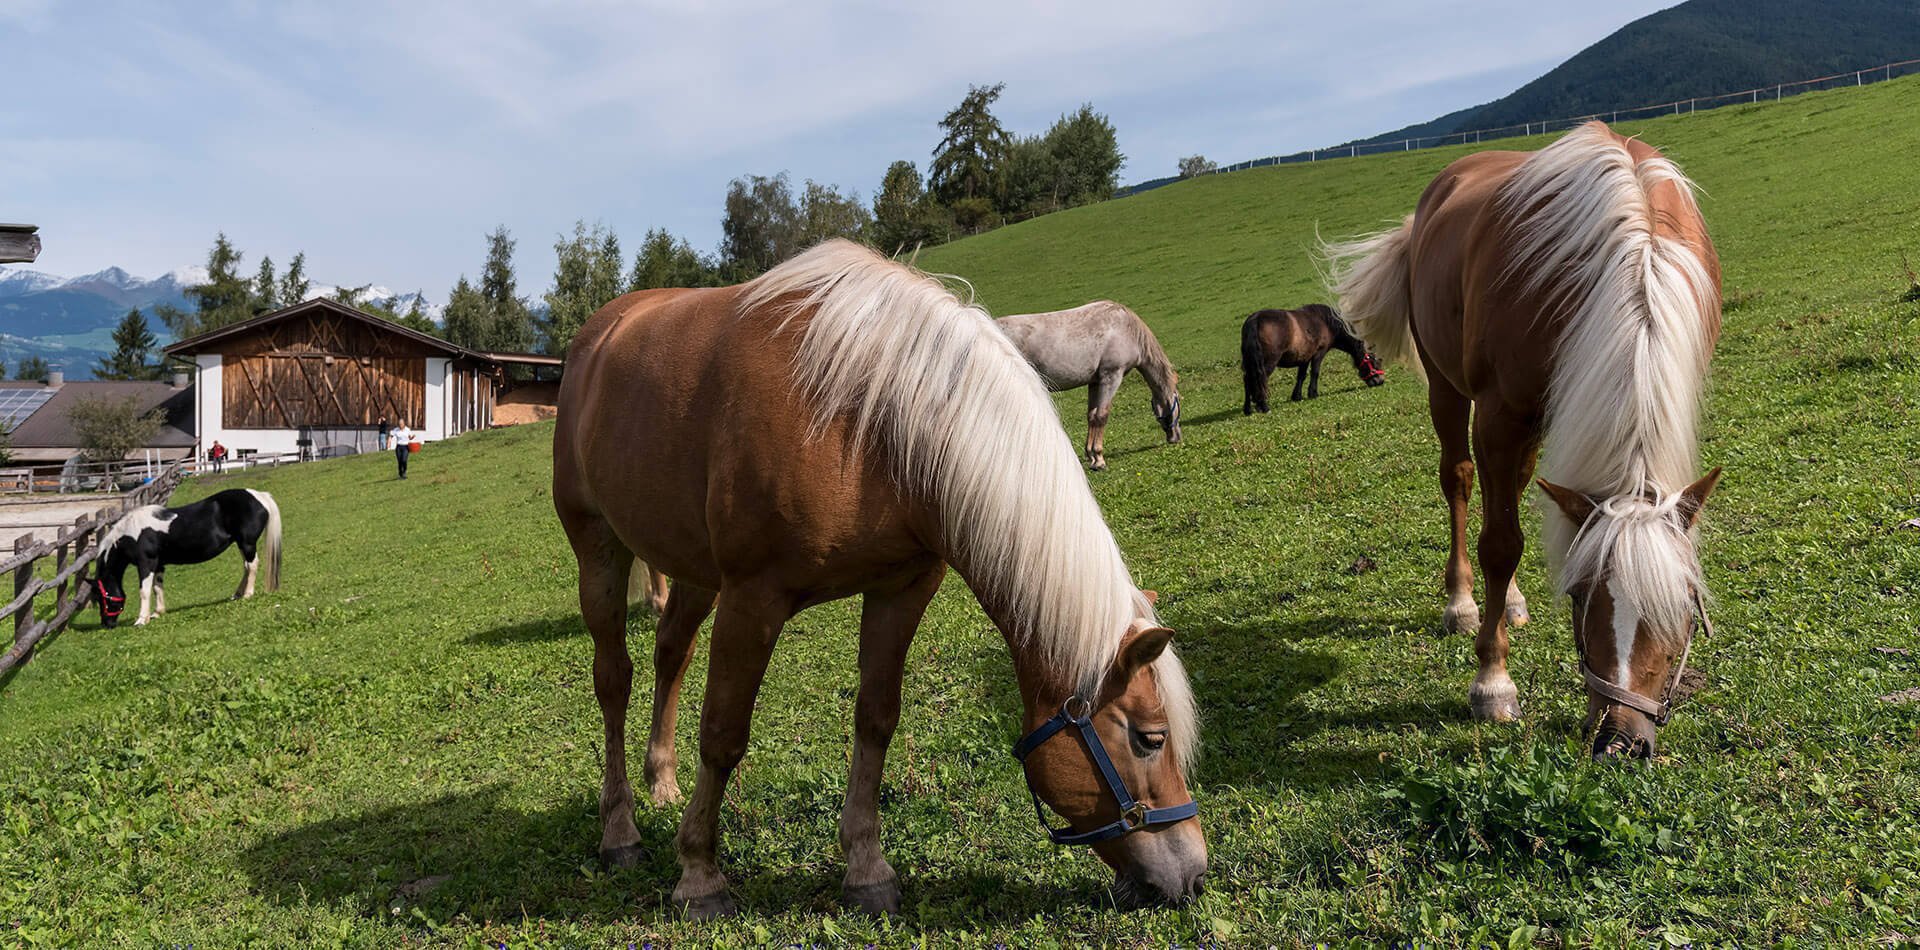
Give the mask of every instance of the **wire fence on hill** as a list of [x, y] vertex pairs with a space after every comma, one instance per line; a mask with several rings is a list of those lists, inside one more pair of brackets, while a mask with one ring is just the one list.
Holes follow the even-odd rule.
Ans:
[[1725, 105], [1774, 101], [1806, 92], [1880, 82], [1920, 72], [1920, 58], [1822, 77], [1711, 96], [1688, 98], [1659, 104], [1611, 110], [1579, 116], [1384, 142], [1356, 143], [1252, 160], [1215, 168], [1211, 174], [1239, 171], [1251, 168], [1473, 143], [1510, 137], [1535, 135], [1566, 130], [1595, 119], [1610, 122], [1688, 114]]

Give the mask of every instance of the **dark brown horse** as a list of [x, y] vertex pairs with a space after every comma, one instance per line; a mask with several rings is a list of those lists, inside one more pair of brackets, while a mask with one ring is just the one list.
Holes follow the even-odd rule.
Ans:
[[[1545, 541], [1562, 591], [1571, 595], [1596, 756], [1651, 755], [1656, 725], [1665, 719], [1706, 594], [1693, 529], [1720, 472], [1696, 480], [1698, 417], [1707, 369], [1720, 327], [1718, 261], [1685, 176], [1657, 151], [1595, 122], [1538, 152], [1487, 151], [1457, 160], [1436, 177], [1402, 227], [1328, 248], [1341, 309], [1384, 355], [1415, 362], [1428, 379], [1430, 414], [1441, 445], [1440, 480], [1451, 520], [1446, 627], [1475, 629], [1479, 670], [1469, 694], [1477, 718], [1512, 721], [1521, 713], [1507, 668], [1508, 627], [1525, 623], [1528, 610], [1514, 580], [1524, 542], [1518, 510], [1543, 440], [1548, 468]], [[1484, 520], [1478, 550], [1491, 611], [1483, 620], [1473, 598], [1473, 571], [1466, 553], [1467, 509], [1477, 460]]]
[[1242, 360], [1244, 393], [1243, 414], [1268, 411], [1268, 377], [1278, 367], [1298, 367], [1292, 401], [1302, 400], [1302, 387], [1311, 372], [1306, 398], [1317, 398], [1321, 362], [1330, 349], [1338, 349], [1350, 355], [1357, 374], [1370, 387], [1381, 385], [1386, 379], [1376, 357], [1333, 309], [1323, 304], [1310, 304], [1294, 310], [1267, 309], [1254, 312], [1245, 319], [1242, 330]]
[[603, 307], [576, 335], [561, 391], [554, 447], [554, 503], [578, 560], [581, 612], [594, 641], [594, 681], [605, 724], [601, 859], [630, 867], [640, 856], [624, 747], [632, 671], [624, 626], [635, 557], [674, 580], [656, 638], [652, 724], [644, 776], [656, 805], [680, 799], [673, 739], [678, 694], [703, 619], [715, 609], [696, 780], [675, 841], [682, 873], [671, 899], [696, 917], [733, 911], [717, 853], [719, 812], [728, 779], [745, 752], [755, 699], [784, 623], [801, 608], [863, 594], [855, 739], [839, 839], [848, 859], [844, 895], [873, 912], [898, 909], [901, 886], [880, 848], [878, 802], [884, 757], [898, 721], [908, 644], [950, 564], [967, 582], [1008, 642], [1029, 736], [1019, 747], [1031, 789], [1070, 824], [1054, 840], [1089, 844], [1117, 873], [1121, 901], [1181, 900], [1197, 891], [1207, 853], [1184, 778], [1197, 739], [1191, 689], [1146, 596], [1134, 585], [1041, 380], [984, 312], [962, 304], [938, 282], [847, 241], [822, 244], [742, 287], [631, 293]]

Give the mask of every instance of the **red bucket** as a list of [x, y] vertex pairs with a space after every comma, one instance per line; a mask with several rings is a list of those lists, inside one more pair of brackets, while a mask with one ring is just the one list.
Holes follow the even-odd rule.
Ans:
[[408, 453], [416, 453], [420, 451], [422, 447], [422, 442], [415, 441], [408, 443]]

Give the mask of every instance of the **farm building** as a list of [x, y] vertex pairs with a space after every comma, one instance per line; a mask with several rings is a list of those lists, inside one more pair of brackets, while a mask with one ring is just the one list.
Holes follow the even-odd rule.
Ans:
[[70, 420], [69, 411], [79, 402], [86, 399], [133, 400], [135, 410], [144, 413], [158, 409], [164, 420], [159, 429], [134, 455], [165, 461], [191, 456], [195, 442], [192, 427], [193, 395], [185, 374], [176, 374], [170, 382], [65, 381], [60, 371], [53, 371], [46, 381], [0, 381], [0, 428], [10, 433], [12, 465], [41, 469], [58, 466], [82, 453], [81, 441]]
[[559, 366], [559, 358], [525, 354], [493, 354], [471, 350], [326, 299], [313, 299], [177, 342], [165, 348], [166, 356], [194, 364], [193, 426], [203, 450], [218, 440], [235, 455], [310, 452], [319, 457], [377, 449], [377, 426], [380, 419], [406, 423], [422, 441], [433, 441], [493, 425], [496, 402], [510, 385], [509, 366]]

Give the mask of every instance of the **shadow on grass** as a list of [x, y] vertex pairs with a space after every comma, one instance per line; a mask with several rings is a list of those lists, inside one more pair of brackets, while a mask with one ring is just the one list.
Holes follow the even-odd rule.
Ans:
[[[413, 909], [438, 921], [562, 918], [575, 922], [611, 923], [648, 915], [663, 923], [678, 919], [669, 897], [679, 875], [672, 844], [680, 809], [638, 808], [635, 818], [646, 854], [636, 869], [609, 873], [597, 870], [592, 850], [599, 837], [596, 803], [589, 794], [547, 811], [523, 812], [502, 804], [503, 785], [322, 820], [262, 840], [241, 854], [240, 865], [257, 895], [285, 907], [330, 907], [414, 929]], [[1104, 886], [1086, 881], [1053, 885], [973, 869], [923, 875], [901, 864], [908, 907], [902, 923], [931, 930], [976, 929], [984, 923], [1044, 919], [1056, 909], [1106, 901]], [[744, 913], [774, 915], [790, 912], [854, 913], [841, 905], [841, 864], [766, 867], [751, 846], [742, 853], [721, 855], [734, 895]]]
[[479, 631], [468, 636], [464, 642], [470, 645], [491, 646], [509, 646], [517, 644], [546, 642], [576, 638], [584, 639], [588, 636], [581, 617], [576, 613], [554, 617], [533, 619], [489, 630]]
[[[1369, 705], [1365, 695], [1343, 695], [1339, 685], [1345, 662], [1339, 655], [1299, 646], [1301, 641], [1329, 636], [1359, 641], [1384, 636], [1387, 624], [1377, 618], [1324, 616], [1282, 622], [1216, 623], [1181, 629], [1175, 642], [1194, 685], [1202, 720], [1202, 773], [1206, 782], [1253, 788], [1319, 790], [1379, 776], [1382, 756], [1406, 747], [1399, 733], [1408, 728], [1432, 729], [1470, 719], [1464, 695], [1433, 703], [1403, 702]], [[1020, 699], [1005, 655], [985, 653], [979, 674], [995, 704], [1017, 709]], [[1356, 750], [1348, 740], [1337, 750], [1319, 748], [1311, 740], [1328, 730], [1355, 730], [1379, 738]]]

